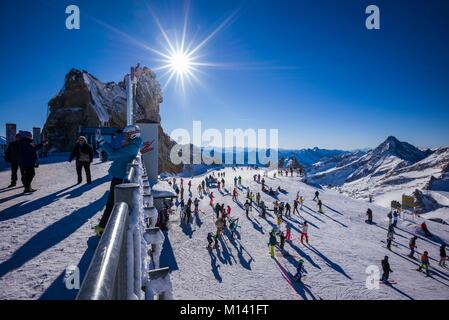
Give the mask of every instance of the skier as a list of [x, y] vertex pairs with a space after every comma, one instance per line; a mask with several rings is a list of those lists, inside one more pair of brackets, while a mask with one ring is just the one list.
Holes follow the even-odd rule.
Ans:
[[299, 282], [301, 282], [302, 274], [304, 271], [304, 266], [303, 268], [304, 261], [303, 259], [299, 259], [298, 264], [296, 269], [296, 273], [294, 277], [295, 280]]
[[270, 233], [268, 246], [270, 251], [269, 252], [271, 257], [274, 258], [275, 254], [275, 253], [274, 249], [277, 242], [275, 234], [273, 229], [272, 233], [271, 231]]
[[318, 208], [318, 212], [323, 213], [322, 206], [322, 201], [319, 199], [317, 203]]
[[238, 181], [237, 177], [234, 177], [234, 186], [237, 187], [237, 181]]
[[319, 200], [319, 191], [317, 191], [316, 190], [315, 195], [313, 199], [313, 201]]
[[214, 200], [213, 202], [214, 197], [213, 192], [211, 192], [209, 197], [210, 199], [210, 206], [214, 207], [213, 206], [213, 204]]
[[214, 209], [216, 216], [217, 220], [219, 218], [220, 210], [221, 212], [221, 207], [219, 203], [217, 202], [215, 205]]
[[280, 214], [279, 213], [276, 217], [276, 223], [278, 227], [279, 228], [282, 223], [282, 215]]
[[260, 217], [264, 218], [265, 220], [266, 214], [266, 207], [264, 201], [261, 201], [260, 206], [261, 208], [261, 212]]
[[191, 192], [191, 188], [192, 184], [191, 180], [189, 180], [188, 184], [188, 188], [189, 194]]
[[300, 208], [300, 210], [302, 210], [304, 202], [304, 198], [305, 197], [301, 196], [299, 201], [301, 205]]
[[367, 222], [370, 224], [374, 223], [373, 222], [373, 213], [371, 209], [369, 207], [366, 214], [367, 216]]
[[239, 218], [230, 220], [229, 230], [231, 231], [231, 237], [234, 238], [234, 234], [237, 232], [238, 224], [238, 219]]
[[290, 241], [291, 239], [291, 228], [289, 224], [287, 224], [286, 229], [286, 238], [285, 236], [286, 241]]
[[259, 192], [257, 192], [256, 197], [256, 202], [258, 206], [260, 206], [261, 196]]
[[197, 213], [199, 212], [199, 199], [197, 198], [195, 198], [193, 202], [194, 206], [194, 212]]
[[300, 214], [298, 210], [298, 200], [294, 200], [293, 205], [293, 213], [296, 213], [294, 212], [298, 213], [298, 215]]
[[288, 217], [290, 217], [291, 209], [291, 207], [289, 203], [287, 202], [285, 206], [285, 215]]
[[228, 204], [227, 209], [227, 215], [229, 219], [231, 215], [231, 208]]
[[280, 249], [283, 250], [284, 250], [284, 246], [286, 237], [284, 234], [284, 232], [280, 230], [279, 233], [280, 240], [279, 245]]
[[241, 180], [242, 182], [242, 179], [240, 175], [238, 178], [238, 182], [240, 186], [242, 185]]
[[397, 210], [396, 209], [393, 213], [393, 226], [396, 227], [397, 225], [398, 220], [399, 216], [399, 214]]
[[17, 174], [19, 168], [20, 146], [20, 141], [21, 137], [20, 133], [17, 133], [15, 137], [15, 141], [10, 142], [5, 152], [4, 157], [5, 162], [6, 162], [10, 163], [11, 167], [11, 182], [9, 186], [6, 188], [11, 188], [15, 187], [18, 179]]
[[198, 195], [201, 196], [202, 192], [202, 188], [201, 184], [199, 184], [197, 190], [198, 188]]
[[223, 231], [223, 221], [221, 219], [217, 219], [215, 224], [216, 224], [217, 231], [216, 233], [217, 237], [221, 235]]
[[389, 260], [388, 256], [385, 256], [381, 263], [382, 265], [383, 272], [382, 276], [381, 281], [387, 283], [389, 278], [389, 274], [394, 271], [390, 268]]
[[250, 205], [248, 200], [247, 199], [244, 205], [245, 211], [247, 218], [249, 215], [249, 211]]
[[417, 270], [418, 271], [422, 271], [423, 267], [425, 269], [426, 275], [426, 276], [430, 276], [429, 267], [430, 265], [428, 253], [429, 252], [425, 251], [424, 252], [421, 257], [421, 264]]
[[205, 187], [205, 180], [202, 180], [201, 185], [203, 191], [204, 193]]
[[440, 257], [439, 266], [444, 267], [446, 267], [446, 264], [445, 264], [448, 259], [446, 251], [446, 245], [444, 244], [442, 244], [440, 248]]
[[391, 245], [394, 238], [394, 232], [392, 231], [388, 231], [387, 236], [387, 249], [391, 251]]
[[233, 192], [232, 200], [236, 202], [238, 201], [238, 195], [237, 188], [235, 188], [234, 187]]
[[428, 229], [428, 228], [425, 222], [424, 221], [421, 225], [421, 229], [424, 233], [426, 237], [431, 237], [432, 235]]
[[214, 236], [212, 232], [209, 232], [207, 236], [208, 245], [207, 248], [208, 249], [210, 250], [211, 248], [211, 246], [214, 241]]
[[96, 132], [96, 140], [99, 145], [108, 155], [108, 159], [113, 161], [109, 171], [112, 177], [109, 193], [105, 210], [100, 220], [99, 225], [94, 228], [97, 235], [101, 235], [105, 228], [115, 203], [114, 198], [115, 187], [123, 182], [127, 172], [127, 165], [136, 157], [139, 152], [144, 153], [154, 150], [151, 146], [153, 142], [144, 143], [146, 147], [142, 148], [142, 143], [140, 129], [137, 125], [131, 125], [124, 128], [123, 132], [124, 134], [124, 140], [121, 147], [117, 149], [113, 149], [111, 145], [105, 141], [100, 132]]
[[417, 238], [417, 236], [414, 236], [410, 239], [409, 244], [410, 252], [408, 256], [411, 258], [414, 258], [415, 249], [417, 248], [416, 242]]
[[303, 241], [305, 237], [306, 240], [307, 245], [309, 243], [308, 238], [308, 223], [305, 221], [301, 230], [301, 243], [304, 244]]

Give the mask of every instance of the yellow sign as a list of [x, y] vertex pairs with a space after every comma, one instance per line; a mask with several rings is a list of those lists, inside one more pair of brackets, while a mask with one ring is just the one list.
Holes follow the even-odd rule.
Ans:
[[413, 196], [402, 195], [402, 208], [405, 209], [413, 210], [415, 206], [415, 200]]

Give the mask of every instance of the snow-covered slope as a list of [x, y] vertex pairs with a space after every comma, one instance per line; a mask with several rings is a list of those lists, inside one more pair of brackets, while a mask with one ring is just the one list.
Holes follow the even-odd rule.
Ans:
[[[253, 181], [254, 170], [226, 168], [226, 190], [222, 192], [213, 189], [214, 201], [232, 206], [231, 217], [239, 218], [239, 238], [233, 240], [227, 231], [220, 241], [218, 250], [208, 251], [206, 237], [209, 232], [215, 232], [215, 215], [205, 195], [200, 202], [200, 213], [194, 216], [190, 224], [180, 224], [179, 208], [172, 217], [163, 253], [162, 264], [170, 266], [175, 298], [182, 299], [449, 299], [449, 269], [438, 267], [435, 261], [431, 260], [433, 276], [429, 279], [416, 271], [418, 261], [407, 257], [409, 238], [414, 234], [418, 235], [418, 252], [427, 250], [433, 259], [437, 259], [439, 241], [449, 241], [449, 226], [428, 222], [429, 229], [438, 237], [427, 239], [416, 229], [421, 219], [409, 217], [400, 221], [392, 253], [385, 248], [388, 209], [342, 195], [332, 190], [319, 190], [324, 206], [324, 214], [318, 214], [316, 204], [312, 199], [316, 189], [301, 182], [295, 177], [266, 178], [268, 186], [275, 188], [280, 185], [287, 193], [278, 195], [278, 200], [292, 202], [298, 192], [305, 197], [305, 205], [300, 215], [294, 214], [280, 226], [284, 231], [287, 224], [292, 227], [292, 241], [285, 244], [285, 253], [277, 248], [274, 260], [270, 257], [267, 246], [268, 236], [275, 223], [273, 212], [269, 212], [266, 219], [261, 218], [256, 208], [246, 217], [242, 206], [245, 190], [239, 189], [240, 203], [233, 202], [229, 193], [234, 176], [242, 176], [243, 186], [248, 187], [254, 192], [260, 192], [261, 185]], [[378, 289], [367, 289], [366, 284], [367, 277], [366, 268], [371, 265], [378, 266], [385, 255], [389, 255], [391, 267], [394, 271], [391, 277], [398, 283], [390, 286], [380, 284]], [[302, 285], [292, 280], [299, 257], [305, 261], [306, 276]], [[309, 222], [310, 245], [303, 245], [299, 240], [299, 231], [305, 219]], [[369, 206], [374, 212], [374, 225], [365, 224], [365, 212]], [[196, 188], [205, 175], [193, 178], [192, 197], [197, 197]], [[262, 199], [272, 208], [273, 197], [262, 192]]]
[[360, 157], [347, 156], [344, 160], [327, 165], [319, 163], [313, 166], [314, 170], [309, 177], [309, 181], [319, 184], [334, 187], [339, 191], [356, 198], [363, 198], [367, 199], [370, 195], [374, 196], [374, 202], [384, 206], [389, 206], [392, 199], [400, 201], [402, 194], [412, 194], [416, 189], [423, 190], [429, 189], [442, 190], [449, 188], [447, 176], [449, 161], [449, 148], [442, 148], [432, 151], [423, 151], [405, 142], [401, 142], [393, 137], [388, 137], [381, 145]]
[[75, 163], [68, 164], [65, 159], [57, 163], [41, 164], [36, 170], [36, 177], [33, 185], [38, 191], [29, 195], [22, 195], [23, 189], [19, 187], [5, 190], [9, 180], [10, 171], [0, 172], [0, 300], [9, 299], [75, 299], [76, 290], [67, 290], [63, 281], [66, 268], [70, 265], [78, 266], [83, 277], [93, 255], [98, 239], [94, 236], [92, 228], [97, 222], [106, 201], [106, 192], [109, 188], [108, 163], [93, 163], [92, 168], [93, 181], [91, 185], [76, 185], [76, 174]]

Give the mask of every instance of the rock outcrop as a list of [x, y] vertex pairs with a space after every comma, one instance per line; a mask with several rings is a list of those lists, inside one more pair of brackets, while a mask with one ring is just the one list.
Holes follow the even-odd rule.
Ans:
[[[123, 128], [126, 123], [126, 90], [125, 79], [118, 83], [113, 82], [103, 83], [86, 71], [72, 69], [65, 77], [64, 85], [58, 94], [48, 102], [49, 112], [47, 120], [44, 127], [44, 131], [51, 151], [69, 151], [80, 130], [85, 127], [102, 127]], [[160, 86], [153, 71], [146, 67], [138, 66], [134, 69], [137, 81], [136, 86], [134, 116], [135, 121], [145, 119], [155, 122], [161, 122], [159, 105], [163, 100]], [[179, 172], [182, 168], [171, 163], [169, 159], [170, 150], [175, 143], [160, 126], [159, 133], [159, 172]]]

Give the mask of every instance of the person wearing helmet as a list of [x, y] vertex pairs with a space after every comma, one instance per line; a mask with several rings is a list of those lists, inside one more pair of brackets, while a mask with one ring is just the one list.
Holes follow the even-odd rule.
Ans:
[[296, 270], [296, 275], [294, 277], [295, 280], [299, 282], [300, 282], [302, 277], [302, 273], [305, 271], [303, 266], [304, 262], [304, 260], [303, 259], [299, 259], [298, 264]]
[[110, 189], [105, 209], [98, 226], [95, 227], [96, 234], [100, 236], [103, 232], [106, 226], [115, 203], [114, 192], [116, 186], [123, 183], [127, 173], [127, 166], [138, 154], [139, 152], [144, 153], [154, 150], [151, 146], [152, 142], [147, 143], [143, 146], [141, 138], [140, 128], [136, 125], [129, 125], [123, 129], [123, 140], [120, 147], [115, 148], [109, 143], [105, 142], [99, 131], [96, 134], [96, 140], [101, 149], [107, 153], [108, 158], [112, 163], [108, 173], [113, 177], [110, 184]]

